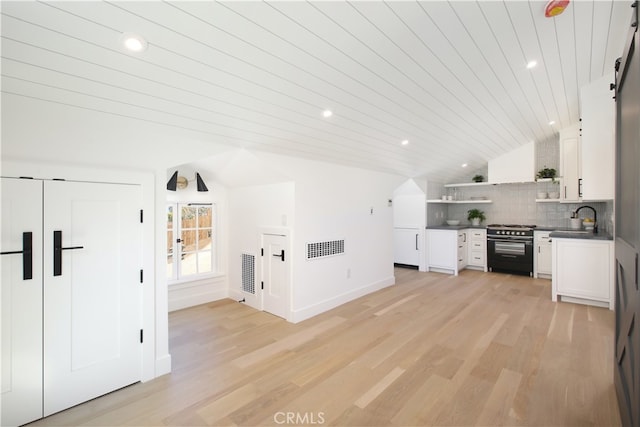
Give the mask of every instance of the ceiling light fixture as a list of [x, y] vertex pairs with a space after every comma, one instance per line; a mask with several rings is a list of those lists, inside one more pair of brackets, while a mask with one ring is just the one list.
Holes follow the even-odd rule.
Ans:
[[328, 118], [332, 116], [333, 115], [332, 111], [327, 109], [328, 110], [324, 110], [322, 114], [323, 114], [323, 117]]
[[405, 146], [409, 144], [409, 140], [405, 140], [407, 139], [404, 140], [400, 143]]
[[548, 123], [550, 125], [554, 125], [555, 124], [555, 120], [554, 122], [553, 120]]
[[465, 168], [469, 165], [467, 163], [463, 163], [461, 166], [461, 167]]
[[144, 52], [147, 49], [148, 45], [147, 41], [142, 37], [136, 34], [130, 33], [124, 33], [122, 36], [122, 43], [126, 50], [136, 53]]
[[531, 61], [529, 61], [526, 66], [527, 69], [531, 69], [537, 66], [537, 61], [533, 60]]

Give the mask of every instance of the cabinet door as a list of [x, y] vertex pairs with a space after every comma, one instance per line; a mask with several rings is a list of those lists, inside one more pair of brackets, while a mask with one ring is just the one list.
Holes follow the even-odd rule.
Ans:
[[[2, 375], [1, 416], [0, 425], [5, 426], [25, 424], [42, 417], [42, 260], [42, 181], [22, 179], [1, 178], [2, 205], [1, 264], [2, 337]], [[31, 253], [24, 254], [14, 253], [25, 250], [23, 242], [25, 232], [31, 233]], [[25, 275], [24, 262], [31, 263], [31, 275]]]
[[394, 263], [416, 266], [420, 265], [419, 264], [420, 246], [419, 229], [415, 228], [394, 228]]
[[455, 231], [441, 230], [428, 230], [427, 234], [428, 256], [428, 263], [429, 267], [440, 268], [452, 270], [456, 270], [457, 260], [457, 234]]
[[554, 239], [556, 246], [556, 266], [557, 279], [554, 274], [554, 280], [557, 280], [557, 294], [609, 302], [611, 297], [610, 293], [611, 279], [611, 242], [591, 242], [578, 239]]
[[560, 196], [563, 201], [579, 201], [580, 197], [579, 178], [580, 180], [579, 157], [580, 153], [579, 138], [577, 134], [569, 134], [571, 135], [561, 134], [560, 147], [561, 177], [561, 194]]
[[537, 273], [551, 275], [552, 271], [552, 246], [550, 241], [542, 242], [538, 241], [537, 244], [537, 262], [536, 269]]
[[615, 121], [615, 106], [613, 98], [613, 93], [610, 89], [610, 84], [614, 82], [614, 77], [613, 72], [581, 88], [581, 111], [582, 119], [581, 160], [582, 200], [605, 200], [614, 198], [614, 165], [615, 141], [614, 137]]

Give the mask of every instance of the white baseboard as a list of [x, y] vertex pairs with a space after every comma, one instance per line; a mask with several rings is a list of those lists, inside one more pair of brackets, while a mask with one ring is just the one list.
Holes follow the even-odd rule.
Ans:
[[166, 374], [169, 374], [171, 371], [171, 355], [168, 354], [160, 358], [156, 359], [156, 363], [155, 376], [156, 378]]
[[393, 276], [387, 278], [351, 291], [306, 307], [299, 310], [292, 310], [289, 322], [297, 323], [334, 308], [353, 300], [395, 284], [395, 277]]
[[177, 292], [175, 293], [170, 292], [168, 303], [168, 311], [170, 312], [207, 303], [227, 298], [228, 294], [227, 290], [223, 289], [212, 291], [208, 291], [196, 294], [180, 295]]

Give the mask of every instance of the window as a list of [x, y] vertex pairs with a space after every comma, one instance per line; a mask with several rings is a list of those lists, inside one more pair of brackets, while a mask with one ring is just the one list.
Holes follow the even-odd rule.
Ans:
[[209, 274], [214, 272], [215, 241], [213, 226], [214, 204], [190, 203], [188, 204], [170, 204], [167, 208], [167, 276], [168, 280], [196, 279], [200, 276]]

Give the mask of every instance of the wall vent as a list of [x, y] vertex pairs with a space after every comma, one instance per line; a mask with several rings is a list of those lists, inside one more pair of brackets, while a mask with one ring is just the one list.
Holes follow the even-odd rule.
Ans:
[[255, 255], [251, 254], [243, 253], [241, 254], [242, 266], [242, 289], [243, 291], [251, 294], [255, 294]]
[[307, 243], [307, 250], [306, 257], [308, 260], [337, 255], [344, 253], [344, 240], [335, 240], [331, 241], [311, 243]]

